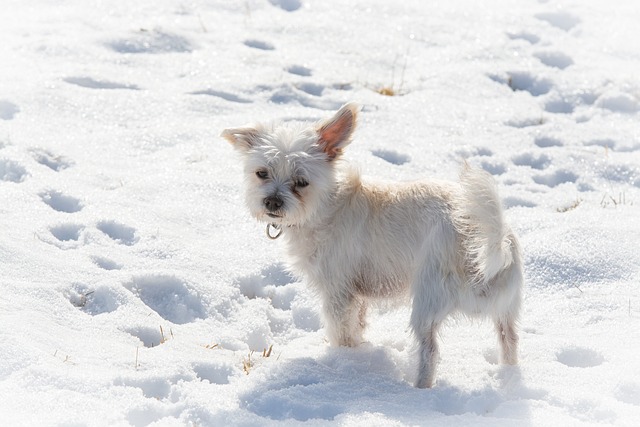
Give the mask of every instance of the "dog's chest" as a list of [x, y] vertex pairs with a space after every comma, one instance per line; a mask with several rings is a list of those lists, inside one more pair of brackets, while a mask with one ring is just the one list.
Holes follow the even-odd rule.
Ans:
[[320, 231], [298, 230], [288, 241], [289, 262], [296, 273], [305, 278], [310, 285], [324, 291], [346, 292], [370, 298], [385, 298], [394, 297], [405, 293], [407, 289], [409, 268], [397, 268], [403, 264], [393, 262], [384, 254], [386, 247], [380, 251], [373, 250], [370, 239], [363, 239], [360, 233], [346, 233], [342, 230], [328, 227]]

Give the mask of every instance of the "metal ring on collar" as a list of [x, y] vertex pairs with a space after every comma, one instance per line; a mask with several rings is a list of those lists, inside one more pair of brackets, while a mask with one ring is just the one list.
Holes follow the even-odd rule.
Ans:
[[[277, 239], [281, 235], [283, 231], [280, 225], [272, 223], [268, 223], [266, 227], [266, 234], [269, 239], [273, 240]], [[270, 231], [271, 228], [275, 229], [277, 232], [276, 234], [272, 234]]]

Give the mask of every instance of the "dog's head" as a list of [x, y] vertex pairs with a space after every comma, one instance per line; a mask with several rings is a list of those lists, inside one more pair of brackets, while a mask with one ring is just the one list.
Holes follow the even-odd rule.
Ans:
[[313, 217], [329, 200], [335, 188], [336, 182], [335, 164], [345, 146], [349, 144], [353, 132], [355, 128], [359, 107], [353, 102], [345, 105], [331, 118], [311, 126], [304, 126], [288, 124], [270, 125], [258, 125], [251, 127], [227, 129], [222, 132], [221, 136], [228, 140], [242, 155], [244, 162], [246, 193], [246, 201], [252, 215], [260, 221], [284, 225], [303, 225]]

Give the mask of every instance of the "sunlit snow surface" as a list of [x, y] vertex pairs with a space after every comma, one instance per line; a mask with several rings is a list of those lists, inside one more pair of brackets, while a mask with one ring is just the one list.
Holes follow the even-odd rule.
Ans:
[[[636, 2], [467, 0], [431, 2], [421, 0], [349, 2], [334, 0], [162, 1], [6, 0], [0, 18], [0, 420], [6, 426], [97, 426], [344, 425], [348, 426], [463, 425], [637, 425], [640, 414], [640, 10]], [[218, 136], [222, 129], [261, 120], [316, 121], [352, 99], [363, 105], [356, 137], [345, 156], [368, 176], [399, 181], [430, 177], [454, 180], [464, 159], [495, 175], [508, 217], [524, 248], [527, 284], [521, 327], [520, 367], [498, 366], [491, 324], [454, 319], [442, 330], [442, 358], [433, 390], [413, 389], [416, 361], [406, 308], [373, 310], [365, 343], [356, 349], [330, 348], [324, 338], [318, 302], [301, 281], [286, 272], [281, 242], [272, 242], [244, 208], [242, 166], [230, 146]]]

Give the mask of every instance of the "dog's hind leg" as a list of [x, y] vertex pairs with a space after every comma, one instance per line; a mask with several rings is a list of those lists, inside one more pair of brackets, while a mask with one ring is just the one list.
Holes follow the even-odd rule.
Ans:
[[443, 321], [452, 310], [452, 304], [448, 297], [446, 290], [449, 284], [433, 265], [426, 264], [418, 279], [414, 282], [412, 291], [413, 295], [412, 309], [410, 322], [413, 333], [418, 345], [418, 375], [415, 385], [419, 388], [430, 388], [434, 385], [436, 368], [439, 361], [439, 346], [437, 341], [439, 329]]
[[501, 290], [500, 299], [500, 303], [494, 308], [493, 317], [495, 327], [501, 352], [501, 362], [505, 364], [514, 365], [518, 363], [518, 347], [519, 339], [517, 327], [522, 300], [522, 288], [523, 278], [520, 257], [516, 255], [515, 257], [516, 263], [502, 276], [497, 284]]
[[501, 362], [505, 364], [514, 365], [518, 363], [518, 345], [519, 339], [516, 327], [516, 317], [509, 313], [499, 316], [494, 319], [495, 328], [498, 335], [498, 340], [501, 350]]
[[432, 323], [418, 336], [419, 352], [419, 358], [418, 375], [416, 383], [416, 387], [421, 388], [431, 388], [434, 383], [436, 366], [439, 358], [439, 349], [437, 339], [437, 335], [440, 324], [438, 323]]

